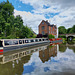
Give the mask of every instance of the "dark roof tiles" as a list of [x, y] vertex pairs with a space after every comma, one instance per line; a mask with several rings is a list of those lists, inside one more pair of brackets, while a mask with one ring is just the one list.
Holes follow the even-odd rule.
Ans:
[[44, 22], [48, 25], [48, 26], [53, 27], [53, 26], [57, 28], [56, 25], [52, 24], [51, 24], [47, 21], [41, 20]]

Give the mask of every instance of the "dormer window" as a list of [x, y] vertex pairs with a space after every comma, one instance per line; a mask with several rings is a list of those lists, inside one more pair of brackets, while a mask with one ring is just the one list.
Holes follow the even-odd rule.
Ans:
[[44, 22], [41, 23], [44, 24]]

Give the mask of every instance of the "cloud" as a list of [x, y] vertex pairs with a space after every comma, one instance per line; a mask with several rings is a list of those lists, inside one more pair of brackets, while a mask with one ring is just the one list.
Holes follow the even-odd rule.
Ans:
[[17, 11], [15, 8], [15, 14], [13, 15], [21, 15], [24, 21], [24, 25], [26, 25], [26, 24], [32, 28], [37, 34], [38, 32], [38, 26], [42, 20], [46, 20], [46, 19], [50, 21], [51, 24], [56, 24], [58, 27], [63, 25], [64, 26], [67, 28], [72, 27], [75, 23], [75, 3], [74, 5], [75, 1], [75, 0], [39, 0], [41, 1], [37, 0], [20, 0], [20, 1], [25, 4], [29, 4], [34, 8], [31, 12], [21, 11]]
[[17, 11], [15, 8], [14, 12], [14, 16], [19, 15], [21, 16], [24, 22], [24, 25], [26, 25], [30, 27], [37, 33], [38, 33], [38, 26], [43, 19], [45, 20], [46, 18], [45, 19], [44, 15], [37, 14], [33, 14], [29, 12], [23, 11]]
[[[32, 54], [30, 59], [29, 62], [24, 64], [24, 66], [28, 66], [32, 64], [32, 63], [36, 63], [35, 64], [31, 66], [35, 67], [34, 71], [32, 73], [31, 71], [31, 75], [50, 75], [48, 74], [52, 75], [56, 75], [53, 73], [58, 73], [56, 72], [60, 73], [63, 72], [61, 73], [65, 72], [69, 72], [69, 73], [73, 71], [74, 69], [75, 71], [75, 65], [74, 67], [75, 63], [72, 63], [75, 61], [74, 57], [75, 59], [75, 52], [74, 54], [73, 50], [67, 48], [65, 52], [64, 53], [60, 53], [58, 50], [58, 53], [56, 57], [51, 57], [51, 59], [44, 63], [42, 63], [40, 57], [39, 56], [39, 52], [35, 52]], [[47, 68], [49, 69], [45, 69], [48, 71], [46, 73], [44, 69]], [[59, 46], [58, 45], [58, 47], [59, 47]], [[72, 71], [69, 71], [70, 70]], [[29, 74], [30, 75], [30, 72]], [[26, 74], [25, 73], [25, 75], [26, 75]], [[60, 75], [60, 74], [59, 73], [59, 75]]]

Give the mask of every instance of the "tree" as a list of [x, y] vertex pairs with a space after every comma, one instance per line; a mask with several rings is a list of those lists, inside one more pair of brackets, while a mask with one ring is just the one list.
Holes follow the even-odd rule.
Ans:
[[5, 22], [6, 22], [2, 15], [0, 13], [0, 33], [2, 33], [4, 31], [5, 27]]
[[58, 29], [59, 34], [66, 34], [66, 28], [64, 26], [60, 26]]
[[0, 37], [5, 38], [26, 38], [24, 37], [28, 38], [33, 36], [33, 32], [31, 28], [28, 27], [23, 25], [23, 21], [21, 16], [19, 15], [18, 14], [15, 18], [13, 14], [14, 12], [14, 8], [12, 4], [8, 2], [10, 1], [7, 0], [7, 2], [4, 2], [0, 3]]
[[68, 28], [67, 31], [67, 33], [71, 33], [72, 29], [73, 28]]
[[72, 28], [73, 32], [74, 34], [75, 32], [75, 26], [74, 24]]

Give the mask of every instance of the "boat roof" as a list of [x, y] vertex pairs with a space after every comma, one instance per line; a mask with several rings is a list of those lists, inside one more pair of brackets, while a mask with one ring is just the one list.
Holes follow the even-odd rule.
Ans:
[[31, 39], [29, 40], [36, 39], [48, 39], [46, 38], [26, 38], [22, 39], [0, 39], [0, 41], [7, 40], [28, 40]]

